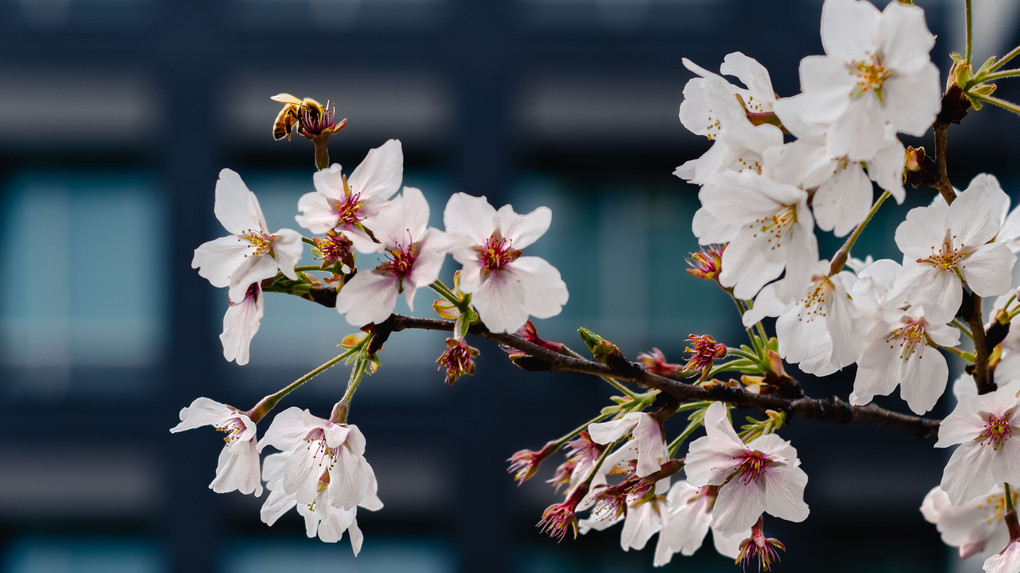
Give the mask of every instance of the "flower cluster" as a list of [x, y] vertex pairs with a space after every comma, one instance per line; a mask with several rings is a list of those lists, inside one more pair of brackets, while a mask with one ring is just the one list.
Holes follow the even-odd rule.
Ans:
[[[689, 335], [686, 364], [671, 363], [658, 347], [631, 362], [617, 345], [585, 328], [577, 330], [592, 356], [589, 360], [560, 342], [542, 340], [530, 319], [557, 316], [568, 299], [567, 287], [553, 264], [524, 252], [550, 229], [553, 213], [545, 206], [524, 214], [473, 195], [454, 193], [443, 208], [441, 229], [433, 227], [426, 193], [403, 184], [403, 149], [396, 139], [371, 150], [352, 172], [328, 161], [327, 139], [343, 127], [332, 106], [283, 94], [273, 134], [279, 139], [294, 129], [315, 144], [314, 190], [298, 197], [296, 221], [312, 238], [286, 228], [270, 234], [257, 199], [235, 172], [224, 168], [216, 186], [215, 215], [230, 234], [197, 247], [192, 266], [214, 286], [229, 289], [221, 339], [225, 359], [246, 365], [268, 293], [292, 294], [333, 308], [359, 332], [341, 339], [344, 352], [245, 411], [201, 397], [182, 410], [172, 433], [209, 425], [227, 434], [210, 489], [259, 496], [268, 488], [260, 517], [270, 526], [292, 508], [305, 520], [307, 536], [335, 543], [348, 534], [355, 555], [363, 545], [357, 511], [383, 508], [361, 429], [347, 421], [351, 402], [364, 377], [380, 368], [382, 345], [394, 332], [417, 328], [452, 332], [436, 362], [449, 384], [474, 373], [480, 352], [466, 341], [475, 334], [495, 339], [523, 370], [574, 371], [595, 375], [619, 392], [596, 416], [536, 451], [520, 450], [507, 461], [518, 485], [536, 476], [542, 462], [565, 453], [550, 482], [565, 497], [544, 511], [537, 527], [557, 539], [621, 525], [621, 549], [643, 549], [656, 534], [655, 566], [700, 549], [709, 530], [718, 553], [767, 571], [779, 561], [785, 543], [765, 535], [765, 518], [801, 522], [810, 514], [804, 496], [808, 481], [796, 448], [776, 433], [794, 413], [842, 422], [860, 415], [935, 435], [937, 448], [955, 447], [938, 486], [924, 498], [921, 513], [964, 558], [982, 553], [986, 572], [1020, 573], [1020, 525], [1015, 508], [1020, 467], [1020, 331], [1008, 327], [1020, 310], [1012, 274], [1020, 247], [1020, 214], [992, 174], [977, 175], [962, 192], [952, 187], [945, 172], [945, 128], [981, 101], [995, 103], [988, 80], [1016, 76], [1015, 70], [993, 73], [1020, 51], [972, 70], [969, 55], [957, 57], [944, 95], [930, 53], [935, 43], [919, 7], [893, 0], [881, 11], [867, 0], [825, 0], [821, 14], [822, 54], [800, 61], [800, 93], [781, 98], [762, 64], [738, 51], [725, 56], [717, 74], [684, 58], [683, 65], [695, 75], [686, 85], [678, 116], [685, 128], [712, 141], [706, 153], [679, 166], [673, 174], [700, 188], [691, 228], [703, 248], [688, 259], [689, 274], [713, 281], [736, 305], [750, 344], [723, 344], [710, 334]], [[906, 183], [928, 182], [940, 192], [933, 201], [907, 211], [894, 231], [899, 260], [850, 256], [859, 236], [888, 197], [903, 205]], [[325, 419], [295, 406], [278, 413], [259, 441], [256, 426], [292, 391], [341, 361], [353, 366], [346, 391]], [[855, 367], [849, 402], [811, 399], [782, 362], [819, 377]], [[946, 392], [950, 370], [945, 353], [953, 353], [970, 364], [954, 385], [956, 407], [941, 423], [926, 418]], [[432, 309], [444, 320], [393, 314], [401, 294], [412, 313], [419, 290], [435, 291]], [[932, 169], [923, 149], [904, 148], [899, 135], [923, 136], [934, 124], [939, 165]], [[766, 416], [735, 429], [727, 402], [760, 410]], [[889, 412], [870, 403], [897, 390], [914, 416]], [[826, 259], [817, 234], [829, 232], [844, 243]], [[684, 412], [688, 426], [669, 440], [664, 422]], [[440, 279], [447, 254], [459, 265], [450, 287]], [[299, 266], [304, 242], [314, 246], [315, 265]], [[985, 297], [997, 297], [988, 324], [981, 308]]]

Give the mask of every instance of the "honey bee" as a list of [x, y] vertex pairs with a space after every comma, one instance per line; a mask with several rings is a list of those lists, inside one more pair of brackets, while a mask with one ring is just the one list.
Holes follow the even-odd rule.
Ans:
[[276, 141], [285, 137], [289, 138], [293, 127], [301, 122], [303, 114], [308, 113], [312, 122], [317, 122], [324, 114], [324, 108], [319, 102], [311, 98], [300, 99], [288, 93], [280, 93], [270, 99], [285, 104], [273, 123], [273, 136]]

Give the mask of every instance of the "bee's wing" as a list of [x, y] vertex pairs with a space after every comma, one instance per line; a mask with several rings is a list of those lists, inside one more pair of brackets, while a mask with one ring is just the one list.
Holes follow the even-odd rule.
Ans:
[[271, 97], [270, 99], [282, 103], [289, 104], [302, 105], [305, 101], [287, 93], [281, 93]]

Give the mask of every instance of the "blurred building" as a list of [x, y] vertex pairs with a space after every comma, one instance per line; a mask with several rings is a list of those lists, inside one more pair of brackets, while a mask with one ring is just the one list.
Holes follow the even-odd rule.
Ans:
[[[697, 247], [688, 223], [697, 206], [696, 190], [671, 175], [677, 165], [704, 152], [707, 143], [683, 130], [676, 113], [688, 78], [682, 56], [714, 70], [727, 52], [739, 50], [765, 63], [781, 96], [797, 93], [797, 61], [819, 52], [819, 1], [677, 0], [0, 0], [0, 261], [5, 272], [0, 298], [0, 572], [160, 572], [219, 573], [276, 571], [443, 572], [650, 571], [652, 552], [622, 553], [616, 530], [557, 545], [532, 527], [556, 496], [538, 479], [516, 489], [504, 462], [516, 449], [536, 448], [592, 417], [611, 394], [599, 381], [565, 375], [525, 374], [509, 365], [498, 348], [483, 342], [478, 374], [447, 388], [432, 364], [443, 349], [443, 335], [402, 332], [382, 353], [384, 367], [360, 389], [351, 418], [365, 433], [386, 509], [358, 516], [367, 541], [355, 561], [346, 540], [335, 546], [304, 538], [301, 519], [291, 514], [271, 529], [258, 522], [259, 499], [210, 493], [219, 435], [206, 429], [170, 437], [179, 410], [200, 394], [245, 408], [335, 355], [339, 340], [353, 330], [332, 310], [272, 295], [247, 367], [224, 362], [218, 339], [226, 298], [189, 268], [194, 247], [223, 233], [212, 213], [214, 183], [221, 167], [235, 168], [259, 197], [271, 228], [294, 227], [297, 197], [311, 189], [312, 149], [304, 139], [273, 142], [270, 126], [280, 106], [268, 99], [279, 91], [333, 102], [350, 123], [331, 144], [332, 159], [351, 170], [370, 148], [399, 137], [406, 155], [404, 183], [425, 190], [436, 226], [448, 195], [461, 190], [525, 212], [544, 204], [554, 209], [553, 228], [534, 248], [561, 270], [572, 294], [562, 316], [539, 323], [543, 336], [580, 347], [573, 330], [583, 325], [611, 338], [632, 356], [655, 345], [679, 361], [687, 333], [710, 333], [731, 345], [743, 336], [729, 301], [685, 273], [684, 257]], [[787, 548], [785, 571], [917, 571], [948, 569], [949, 555], [917, 510], [924, 493], [941, 479], [942, 453], [897, 430], [835, 427], [798, 419], [783, 437], [794, 440], [809, 476], [810, 522], [776, 527]], [[979, 171], [991, 171], [1015, 194], [1020, 187], [1016, 118], [988, 109], [950, 130], [951, 169], [958, 187]], [[950, 48], [960, 48], [961, 0], [922, 1], [939, 41], [932, 57], [945, 73]], [[342, 393], [348, 372], [339, 366], [285, 400], [324, 416]], [[1001, 54], [1018, 40], [1015, 8], [1003, 1], [980, 45]], [[896, 256], [889, 237], [905, 206], [884, 212], [865, 239], [881, 255]], [[728, 565], [708, 549], [674, 566], [688, 570], [724, 570]], [[806, 384], [811, 395], [847, 395], [852, 377]], [[925, 204], [929, 191], [916, 191], [910, 204]], [[431, 302], [418, 295], [419, 313]]]

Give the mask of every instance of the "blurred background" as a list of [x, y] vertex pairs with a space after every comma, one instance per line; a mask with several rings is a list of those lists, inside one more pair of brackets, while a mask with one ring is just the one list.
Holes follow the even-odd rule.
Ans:
[[[437, 226], [448, 195], [461, 190], [526, 212], [542, 204], [553, 208], [553, 228], [532, 248], [562, 271], [571, 295], [562, 315], [538, 324], [542, 336], [580, 348], [575, 329], [582, 325], [610, 337], [632, 357], [656, 345], [679, 362], [688, 333], [709, 333], [731, 346], [742, 343], [737, 316], [725, 296], [684, 272], [697, 191], [670, 174], [676, 166], [702, 153], [709, 143], [684, 131], [676, 115], [688, 73], [681, 56], [715, 71], [726, 53], [740, 50], [765, 64], [782, 96], [796, 94], [799, 58], [821, 52], [818, 0], [332, 0], [0, 0], [0, 263], [5, 272], [0, 299], [0, 572], [256, 573], [282, 570], [376, 572], [618, 572], [651, 570], [652, 550], [620, 552], [618, 528], [557, 544], [534, 529], [544, 507], [559, 500], [544, 481], [552, 467], [518, 489], [506, 471], [506, 458], [521, 448], [536, 449], [594, 416], [611, 393], [596, 380], [571, 375], [523, 374], [484, 340], [477, 375], [448, 388], [432, 362], [444, 350], [443, 334], [412, 332], [396, 334], [383, 351], [383, 369], [361, 386], [350, 417], [365, 433], [385, 510], [358, 515], [367, 540], [355, 561], [346, 538], [335, 546], [304, 538], [303, 522], [293, 511], [270, 529], [259, 522], [257, 498], [209, 491], [221, 436], [207, 428], [170, 437], [179, 410], [201, 395], [245, 408], [335, 355], [338, 341], [353, 330], [330, 309], [272, 294], [247, 367], [224, 362], [218, 338], [227, 298], [189, 268], [194, 247], [225, 233], [213, 217], [213, 189], [220, 168], [236, 169], [259, 197], [271, 228], [294, 227], [297, 197], [311, 190], [312, 146], [302, 138], [273, 142], [270, 127], [281, 106], [268, 98], [280, 92], [332, 101], [349, 125], [331, 141], [331, 157], [349, 173], [370, 148], [399, 137], [406, 156], [404, 184], [425, 190]], [[782, 435], [794, 442], [810, 480], [806, 495], [813, 514], [804, 525], [771, 520], [766, 532], [785, 541], [784, 571], [963, 571], [917, 510], [925, 493], [940, 480], [944, 454], [903, 431], [796, 420]], [[987, 108], [950, 129], [950, 174], [961, 189], [980, 170], [994, 173], [1014, 196], [1020, 188], [1017, 117]], [[1016, 2], [977, 2], [976, 60], [1008, 51], [1020, 40]], [[962, 0], [919, 0], [938, 39], [932, 58], [945, 74], [950, 49], [962, 50]], [[338, 366], [285, 400], [323, 417], [342, 393], [349, 372]], [[858, 252], [898, 258], [891, 234], [907, 207], [889, 206], [869, 228]], [[709, 545], [691, 559], [675, 558], [672, 567], [693, 571], [733, 570]], [[803, 378], [808, 394], [848, 396], [853, 371], [824, 382]], [[928, 203], [932, 190], [911, 191], [907, 206]], [[1016, 101], [1019, 91], [1006, 84], [998, 94]], [[839, 246], [831, 236], [822, 238], [823, 255]], [[418, 295], [419, 313], [430, 307], [426, 291]], [[906, 412], [897, 397], [880, 403]]]

